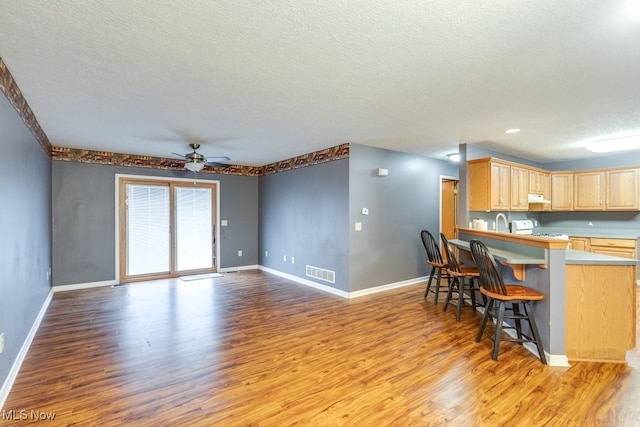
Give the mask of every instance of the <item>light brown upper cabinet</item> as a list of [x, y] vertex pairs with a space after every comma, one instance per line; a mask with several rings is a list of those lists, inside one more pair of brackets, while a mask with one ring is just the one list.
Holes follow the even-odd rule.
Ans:
[[573, 209], [573, 182], [574, 174], [571, 172], [551, 172], [551, 211], [569, 211]]
[[491, 158], [484, 158], [468, 161], [468, 167], [469, 189], [469, 210], [476, 211], [509, 210], [510, 206], [510, 168], [509, 164], [496, 161]]
[[529, 171], [529, 194], [543, 195], [544, 199], [550, 199], [551, 195], [550, 186], [550, 173], [531, 169]]
[[[640, 168], [616, 168], [576, 171], [550, 172], [519, 164], [494, 158], [482, 158], [468, 161], [469, 195], [469, 211], [494, 211], [498, 210], [521, 211], [599, 211], [608, 210], [629, 211], [640, 210]], [[544, 199], [551, 199], [551, 204], [529, 204], [528, 194], [542, 195]]]
[[529, 170], [524, 168], [514, 166], [510, 166], [510, 210], [521, 210], [526, 211], [529, 207], [528, 197], [529, 189]]
[[574, 172], [574, 210], [578, 211], [581, 210], [587, 211], [604, 210], [604, 187], [605, 175], [604, 171], [591, 171], [587, 172]]
[[632, 169], [625, 169], [607, 170], [605, 177], [605, 209], [610, 210], [635, 210], [640, 209], [640, 170], [636, 168]]
[[637, 210], [639, 207], [639, 187], [640, 189], [639, 173], [637, 168], [630, 169], [610, 169], [581, 172], [575, 172], [575, 197], [574, 210], [581, 210], [592, 211], [599, 210]]

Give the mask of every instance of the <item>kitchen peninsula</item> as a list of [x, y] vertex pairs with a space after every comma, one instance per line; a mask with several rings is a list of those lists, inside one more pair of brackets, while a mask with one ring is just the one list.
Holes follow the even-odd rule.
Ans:
[[567, 365], [569, 360], [581, 360], [615, 362], [625, 362], [626, 351], [635, 348], [636, 303], [636, 272], [637, 260], [578, 251], [567, 249], [567, 241], [544, 237], [460, 228], [457, 239], [450, 240], [451, 244], [468, 253], [470, 240], [479, 239], [488, 246], [496, 259], [501, 264], [505, 282], [520, 283], [544, 293], [545, 298], [532, 306], [543, 344], [550, 365]]

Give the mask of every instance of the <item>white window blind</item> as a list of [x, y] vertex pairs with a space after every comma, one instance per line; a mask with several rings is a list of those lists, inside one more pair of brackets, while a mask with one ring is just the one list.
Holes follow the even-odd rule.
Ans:
[[127, 266], [127, 275], [134, 275], [161, 272], [168, 272], [170, 268], [170, 206], [169, 187], [148, 185], [127, 184]]
[[211, 188], [175, 187], [176, 211], [176, 270], [179, 271], [209, 268], [214, 265], [213, 248], [212, 205], [212, 193]]

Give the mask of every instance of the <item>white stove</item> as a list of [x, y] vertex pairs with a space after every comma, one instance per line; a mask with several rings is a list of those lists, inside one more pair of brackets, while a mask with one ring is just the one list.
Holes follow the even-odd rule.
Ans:
[[528, 235], [534, 236], [551, 238], [565, 240], [569, 240], [569, 236], [565, 234], [559, 233], [534, 233], [534, 225], [533, 220], [512, 220], [511, 223], [511, 233], [515, 234]]

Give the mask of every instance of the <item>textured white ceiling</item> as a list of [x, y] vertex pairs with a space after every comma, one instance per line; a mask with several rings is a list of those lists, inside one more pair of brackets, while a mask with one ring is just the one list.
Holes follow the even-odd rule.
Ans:
[[[629, 0], [325, 0], [311, 1], [289, 0], [55, 0], [0, 0], [0, 53], [53, 145], [166, 157], [172, 152], [188, 152], [187, 138], [203, 140], [202, 153], [208, 156], [229, 156], [235, 164], [261, 165], [347, 142], [351, 142], [436, 157], [457, 150], [458, 142], [471, 143], [542, 162], [589, 157], [582, 145], [585, 139], [614, 132], [640, 130], [640, 17], [631, 12]], [[503, 130], [516, 126], [523, 131], [509, 136]]]

